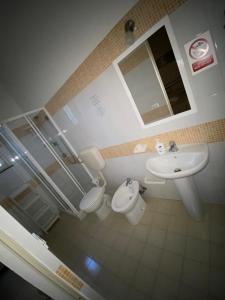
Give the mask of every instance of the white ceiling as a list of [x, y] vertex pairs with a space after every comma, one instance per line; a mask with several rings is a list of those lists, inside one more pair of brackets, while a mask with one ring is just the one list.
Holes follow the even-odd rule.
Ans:
[[138, 0], [44, 0], [1, 0], [0, 19], [0, 80], [2, 84], [8, 92], [24, 110], [30, 110], [44, 105], [55, 93], [65, 81], [113, 27]]

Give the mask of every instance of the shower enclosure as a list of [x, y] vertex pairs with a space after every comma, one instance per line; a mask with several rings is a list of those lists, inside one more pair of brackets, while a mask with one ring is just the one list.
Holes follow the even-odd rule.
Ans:
[[[14, 191], [10, 190], [10, 195], [5, 194], [4, 196], [12, 200], [20, 197], [20, 205], [26, 197], [22, 197], [23, 195], [32, 194], [26, 190], [35, 190], [40, 189], [47, 199], [46, 203], [50, 203], [59, 210], [63, 210], [80, 218], [82, 217], [82, 213], [79, 208], [80, 201], [93, 185], [93, 179], [91, 174], [84, 164], [80, 163], [78, 159], [77, 154], [65, 137], [63, 133], [57, 126], [46, 110], [42, 108], [9, 120], [1, 124], [0, 131], [0, 158], [3, 162], [15, 167], [14, 170], [19, 167], [23, 169], [23, 173], [29, 173], [29, 180], [23, 180], [21, 187], [21, 192], [18, 188]], [[56, 216], [53, 217], [49, 225], [54, 222]], [[40, 199], [36, 204], [36, 210], [40, 203]], [[4, 173], [0, 174], [0, 183]], [[8, 185], [13, 184], [8, 181]], [[1, 152], [5, 152], [4, 156]], [[30, 200], [29, 204], [34, 200]]]

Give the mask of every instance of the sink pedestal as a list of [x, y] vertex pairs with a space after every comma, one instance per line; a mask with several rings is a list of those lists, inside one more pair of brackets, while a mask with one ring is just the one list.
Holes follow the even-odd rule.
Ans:
[[187, 177], [175, 179], [174, 180], [175, 184], [179, 192], [184, 205], [189, 214], [196, 220], [201, 220], [203, 216], [203, 205], [199, 197], [197, 188], [195, 184], [194, 180], [192, 176]]

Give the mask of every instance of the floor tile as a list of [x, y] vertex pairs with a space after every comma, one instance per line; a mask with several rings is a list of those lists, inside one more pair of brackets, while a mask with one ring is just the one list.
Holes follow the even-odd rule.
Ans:
[[115, 274], [116, 274], [119, 268], [121, 262], [122, 256], [122, 255], [119, 251], [112, 249], [111, 249], [108, 254], [108, 256], [104, 261], [103, 265], [109, 269], [109, 270]]
[[94, 255], [94, 257], [97, 261], [98, 262], [102, 264], [103, 264], [110, 254], [110, 248], [106, 246], [103, 244], [99, 243], [96, 249], [96, 251]]
[[192, 286], [186, 285], [188, 284], [182, 283], [179, 289], [178, 300], [207, 300], [208, 298], [208, 293], [206, 291], [200, 290]]
[[134, 226], [130, 224], [129, 223], [127, 219], [125, 219], [122, 226], [121, 224], [117, 229], [118, 232], [122, 234], [126, 235], [130, 237], [132, 234], [134, 230]]
[[150, 198], [149, 205], [149, 210], [152, 212], [157, 212], [158, 210], [158, 199], [154, 198], [152, 198], [151, 200]]
[[148, 233], [148, 226], [146, 225], [139, 224], [135, 226], [133, 233], [132, 238], [134, 238], [143, 242], [146, 242]]
[[155, 247], [151, 245], [147, 244], [144, 249], [142, 257], [140, 263], [147, 267], [148, 267], [153, 270], [158, 270], [160, 263], [163, 251], [162, 249]]
[[118, 300], [122, 300], [127, 299], [127, 295], [129, 290], [129, 286], [125, 283], [120, 280], [120, 278], [116, 277], [112, 283], [112, 300], [116, 299]]
[[210, 232], [210, 241], [212, 241], [212, 242], [225, 245], [225, 225], [215, 224], [214, 223], [211, 225]]
[[126, 252], [127, 255], [137, 260], [140, 260], [141, 256], [142, 256], [145, 244], [135, 239], [131, 239], [128, 244], [128, 246]]
[[128, 292], [127, 299], [132, 300], [149, 300], [149, 297], [133, 288], [130, 288]]
[[154, 289], [153, 298], [151, 299], [156, 300], [172, 300], [176, 299], [178, 292], [179, 285], [178, 281], [175, 281], [170, 279], [162, 274], [158, 274], [156, 282]]
[[88, 246], [86, 250], [86, 251], [89, 255], [94, 257], [95, 255], [98, 251], [99, 242], [93, 238], [92, 237], [91, 241]]
[[111, 247], [114, 242], [115, 239], [117, 238], [118, 234], [116, 231], [112, 230], [108, 230], [108, 234], [107, 234], [102, 242], [103, 243], [108, 246]]
[[116, 276], [107, 269], [103, 268], [102, 268], [100, 272], [96, 278], [96, 285], [98, 286], [102, 293], [101, 293], [106, 299], [110, 299], [112, 297], [113, 293], [113, 289], [115, 289], [115, 288], [112, 284], [114, 281]]
[[209, 267], [206, 265], [189, 259], [185, 259], [184, 261], [182, 277], [182, 281], [186, 284], [196, 288], [204, 291], [208, 291], [209, 277]]
[[136, 273], [134, 280], [132, 284], [137, 290], [145, 294], [150, 296], [152, 293], [155, 280], [156, 273], [148, 268], [147, 268], [144, 266], [140, 265]]
[[175, 201], [175, 200], [170, 204], [172, 204], [172, 208], [171, 213], [177, 217], [185, 218], [189, 218], [189, 216], [186, 210], [182, 201], [180, 200]]
[[219, 270], [215, 268], [212, 268], [210, 274], [210, 279], [209, 287], [211, 295], [217, 297], [217, 298], [222, 300], [225, 299], [225, 271], [223, 270]]
[[170, 232], [174, 232], [185, 235], [187, 234], [188, 224], [188, 218], [185, 217], [171, 216], [170, 222], [168, 227], [168, 231]]
[[220, 245], [212, 243], [210, 245], [211, 254], [210, 259], [210, 265], [213, 267], [221, 270], [225, 270], [225, 247], [224, 245]]
[[103, 226], [99, 228], [98, 229], [95, 235], [95, 239], [101, 241], [103, 241], [107, 235], [108, 233], [108, 231], [106, 227]]
[[136, 260], [131, 258], [124, 255], [121, 259], [121, 261], [118, 270], [117, 274], [124, 282], [129, 283], [131, 282], [135, 275], [139, 264], [138, 263]]
[[163, 248], [165, 244], [166, 232], [167, 231], [163, 230], [151, 228], [148, 235], [147, 240], [149, 244], [162, 248]]
[[[51, 251], [64, 262], [91, 286], [108, 300], [136, 300], [156, 299], [201, 300], [225, 300], [224, 284], [225, 280], [225, 206], [218, 204], [206, 204], [207, 212], [201, 222], [196, 222], [189, 217], [181, 201], [160, 199], [151, 199], [148, 204], [144, 215], [139, 224], [135, 226], [131, 225], [123, 215], [112, 212], [105, 221], [100, 222], [94, 214], [90, 214], [82, 221], [63, 213], [61, 218], [50, 231], [46, 238]], [[180, 285], [177, 297], [176, 293], [178, 280]]]
[[187, 241], [187, 245], [185, 255], [186, 257], [200, 262], [203, 263], [209, 264], [209, 242], [198, 239], [188, 238]]
[[171, 216], [169, 215], [158, 213], [154, 212], [156, 213], [153, 213], [153, 217], [152, 224], [151, 223], [152, 228], [154, 228], [162, 230], [167, 230], [168, 227], [171, 219]]
[[166, 238], [165, 249], [173, 252], [177, 254], [183, 255], [185, 251], [186, 243], [186, 237], [183, 235], [181, 235], [176, 233], [170, 232], [168, 232]]
[[209, 236], [210, 231], [209, 230], [210, 226], [208, 222], [199, 222], [192, 220], [188, 222], [188, 236], [195, 238], [206, 240], [210, 240], [209, 239], [210, 234]]
[[179, 255], [177, 255], [173, 253], [168, 251], [164, 251], [162, 258], [160, 263], [159, 272], [161, 272], [171, 279], [178, 280], [181, 274], [182, 269], [183, 257]]
[[172, 209], [173, 201], [172, 201], [169, 199], [158, 199], [158, 203], [156, 209], [157, 212], [165, 214], [170, 214], [172, 213]]
[[225, 205], [219, 204], [213, 204], [215, 205], [211, 205], [211, 222], [214, 224], [221, 225], [225, 225]]
[[124, 253], [127, 248], [129, 240], [130, 240], [130, 237], [127, 236], [122, 234], [118, 234], [115, 238], [113, 242], [112, 247], [113, 248], [121, 252], [122, 253]]
[[150, 226], [150, 225], [152, 221], [152, 214], [150, 210], [148, 209], [146, 209], [144, 214], [140, 221], [140, 224], [142, 224]]

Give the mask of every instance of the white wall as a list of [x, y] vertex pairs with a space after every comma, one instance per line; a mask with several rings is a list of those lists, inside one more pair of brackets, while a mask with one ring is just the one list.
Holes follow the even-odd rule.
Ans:
[[3, 87], [1, 83], [0, 86], [0, 121], [2, 121], [8, 118], [18, 115], [22, 113], [22, 110], [12, 97], [9, 95]]
[[0, 73], [0, 77], [6, 87], [17, 100], [20, 105], [27, 111], [44, 106], [74, 71], [113, 27], [123, 16], [138, 0], [98, 0], [92, 1], [88, 0], [76, 1], [72, 0], [60, 1], [53, 1], [49, 0], [41, 1], [13, 0], [11, 1], [5, 1], [1, 4], [0, 19], [0, 34], [2, 42], [0, 48], [0, 60], [1, 66]]
[[[62, 109], [55, 115], [55, 119], [63, 129], [68, 130], [67, 134], [71, 139], [78, 149], [95, 143], [100, 148], [122, 143], [132, 140], [161, 133], [179, 128], [187, 127], [204, 122], [211, 121], [217, 119], [224, 118], [225, 112], [225, 104], [224, 100], [225, 94], [225, 73], [224, 69], [225, 65], [225, 44], [223, 24], [224, 25], [221, 1], [206, 1], [200, 0], [197, 2], [193, 0], [186, 3], [170, 16], [170, 18], [188, 76], [197, 106], [198, 112], [193, 115], [170, 121], [159, 126], [152, 127], [148, 129], [142, 129], [137, 120], [128, 98], [116, 73], [112, 65], [94, 81], [90, 84], [77, 96], [68, 103], [78, 121], [74, 126]], [[210, 69], [192, 77], [184, 50], [184, 44], [188, 41], [194, 38], [198, 34], [209, 29], [217, 46], [217, 51], [218, 65]], [[100, 103], [94, 106], [93, 103], [93, 96], [98, 99]], [[220, 18], [209, 14], [221, 14]], [[191, 20], [197, 20], [197, 24]]]
[[[198, 110], [195, 114], [170, 121], [159, 126], [152, 127], [148, 129], [142, 129], [135, 115], [128, 98], [116, 73], [112, 65], [79, 94], [66, 105], [74, 115], [73, 122], [63, 109], [58, 112], [53, 118], [61, 128], [67, 131], [66, 135], [77, 151], [89, 146], [94, 145], [100, 148], [108, 147], [115, 144], [118, 144], [180, 128], [189, 127], [200, 123], [214, 120], [224, 118], [225, 114], [225, 91], [224, 87], [225, 79], [225, 51], [223, 1], [206, 1], [200, 0], [198, 1], [190, 0], [171, 15], [170, 18], [192, 89]], [[210, 30], [215, 43], [217, 44], [216, 52], [218, 60], [218, 65], [193, 77], [191, 74], [184, 49], [184, 44], [206, 30]], [[129, 169], [134, 161], [136, 166], [143, 166], [143, 162], [141, 156], [132, 156], [128, 158], [118, 158], [107, 160], [107, 166], [105, 170], [110, 189], [119, 183], [115, 181], [115, 176], [118, 176], [118, 180], [126, 175], [129, 176], [135, 173]], [[171, 188], [171, 184], [166, 184], [164, 192], [168, 198], [177, 196], [176, 190]], [[210, 168], [215, 168], [217, 159], [216, 153], [220, 152], [221, 144], [216, 144], [219, 148], [216, 152], [212, 151], [211, 158], [214, 163], [209, 164]], [[206, 189], [216, 189], [215, 182], [211, 181]], [[211, 198], [207, 197], [207, 201], [219, 201], [215, 197]], [[218, 177], [222, 178], [224, 174], [220, 168], [220, 173], [218, 172]], [[139, 169], [138, 176], [144, 177], [144, 167], [142, 174]], [[223, 186], [220, 186], [220, 191], [225, 193]], [[154, 196], [160, 196], [160, 192], [155, 192]], [[120, 168], [123, 162], [124, 168]], [[208, 171], [209, 178], [213, 179], [210, 175]], [[119, 176], [122, 170], [123, 175]]]

